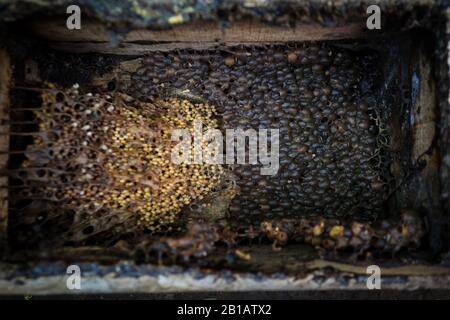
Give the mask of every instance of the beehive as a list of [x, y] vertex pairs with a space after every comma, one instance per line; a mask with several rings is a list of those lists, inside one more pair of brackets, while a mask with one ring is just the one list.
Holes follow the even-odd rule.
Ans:
[[[223, 169], [220, 165], [174, 164], [171, 160], [171, 153], [174, 144], [171, 140], [171, 129], [193, 129], [192, 122], [201, 120], [209, 129], [217, 126], [213, 107], [206, 104], [193, 104], [185, 100], [170, 99], [157, 100], [153, 103], [139, 103], [128, 95], [91, 94], [80, 94], [76, 85], [68, 90], [44, 89], [42, 93], [42, 106], [33, 112], [39, 126], [38, 131], [27, 133], [33, 136], [33, 142], [24, 152], [26, 159], [21, 167], [11, 172], [11, 176], [14, 180], [16, 194], [11, 204], [15, 222], [26, 229], [18, 237], [22, 242], [30, 241], [40, 234], [47, 233], [43, 238], [54, 243], [76, 242], [108, 232], [112, 235], [122, 232], [134, 232], [141, 225], [153, 233], [173, 225], [183, 206], [187, 206], [217, 189], [223, 179]], [[33, 233], [27, 226], [37, 224], [41, 227]], [[23, 201], [32, 200], [24, 206]]]
[[156, 52], [144, 59], [142, 64], [132, 76], [133, 85], [126, 89], [143, 100], [177, 90], [189, 90], [217, 107], [223, 130], [238, 128], [256, 130], [274, 128], [280, 130], [279, 169], [276, 175], [262, 176], [258, 165], [238, 165], [232, 166], [241, 192], [233, 201], [230, 211], [232, 216], [246, 222], [260, 221], [262, 217], [280, 217], [306, 215], [375, 217], [387, 194], [385, 186], [390, 178], [387, 171], [388, 159], [383, 159], [381, 150], [389, 143], [389, 132], [383, 125], [387, 119], [385, 107], [377, 104], [374, 98], [377, 87], [376, 56], [372, 54], [360, 55], [322, 43], [313, 44], [274, 46], [263, 48], [242, 47], [229, 49], [225, 52], [215, 51], [184, 52], [164, 54]]
[[[354, 257], [394, 265], [435, 257], [448, 249], [448, 160], [448, 124], [443, 120], [448, 115], [445, 54], [442, 9], [437, 5], [421, 11], [409, 8], [386, 17], [386, 30], [369, 32], [363, 28], [352, 0], [343, 17], [317, 12], [320, 24], [312, 22], [315, 12], [304, 15], [302, 4], [294, 4], [293, 17], [288, 6], [274, 10], [274, 3], [261, 10], [244, 4], [234, 11], [224, 8], [192, 10], [186, 3], [173, 11], [182, 10], [170, 18], [164, 10], [159, 18], [146, 17], [134, 26], [150, 25], [149, 29], [120, 33], [108, 29], [102, 21], [87, 21], [82, 32], [68, 32], [65, 26], [49, 20], [36, 26], [20, 42], [7, 37], [8, 54], [0, 62], [7, 66], [1, 77], [11, 80], [11, 89], [0, 86], [0, 101], [10, 102], [2, 133], [11, 142], [2, 154], [10, 159], [3, 171], [8, 217], [0, 215], [0, 227], [8, 228], [7, 259], [22, 261], [32, 258], [74, 259], [115, 262], [124, 258], [138, 263], [169, 264], [253, 272], [304, 272], [304, 259], [323, 257], [354, 263]], [[261, 175], [261, 165], [222, 164], [177, 166], [168, 160], [169, 131], [176, 127], [189, 129], [196, 118], [223, 132], [229, 129], [279, 129], [279, 169], [275, 175]], [[167, 30], [159, 29], [185, 20], [193, 21]], [[112, 25], [120, 18], [107, 16]], [[283, 251], [290, 260], [284, 266], [283, 261]], [[312, 251], [296, 245], [309, 244]], [[403, 32], [392, 33], [400, 24]], [[431, 22], [430, 15], [442, 18]], [[329, 19], [340, 22], [329, 26]], [[266, 259], [269, 254], [279, 258]]]

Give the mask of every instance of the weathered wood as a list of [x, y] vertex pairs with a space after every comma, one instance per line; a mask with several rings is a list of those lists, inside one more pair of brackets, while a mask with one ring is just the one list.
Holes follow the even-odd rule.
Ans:
[[[440, 84], [442, 95], [440, 103], [440, 126], [440, 146], [442, 161], [440, 170], [441, 172], [441, 183], [442, 191], [441, 189], [444, 205], [444, 210], [448, 226], [446, 231], [447, 237], [447, 241], [450, 242], [450, 90], [449, 86], [450, 72], [450, 8], [447, 8], [447, 23], [446, 38], [443, 44], [445, 50], [446, 48], [446, 56], [447, 61], [442, 61], [443, 63], [447, 63], [445, 72], [440, 69], [442, 73], [440, 80], [444, 82]], [[450, 250], [450, 243], [449, 245], [448, 244]]]
[[278, 42], [257, 42], [253, 43], [247, 42], [230, 42], [226, 43], [208, 42], [185, 42], [167, 43], [145, 44], [128, 43], [128, 42], [121, 43], [117, 48], [108, 43], [83, 42], [74, 44], [73, 42], [52, 42], [50, 45], [53, 49], [75, 53], [96, 53], [129, 56], [137, 56], [157, 51], [162, 52], [167, 52], [175, 50], [189, 49], [204, 50], [215, 48], [220, 45], [220, 47], [231, 47], [241, 45], [263, 46], [270, 44], [278, 44]]
[[171, 29], [157, 30], [133, 30], [122, 36], [119, 45], [115, 46], [113, 39], [116, 35], [108, 31], [104, 25], [91, 21], [83, 22], [82, 30], [68, 30], [65, 25], [65, 21], [59, 20], [51, 20], [32, 24], [32, 30], [39, 36], [53, 43], [53, 47], [61, 50], [75, 52], [95, 52], [126, 55], [138, 55], [150, 51], [163, 51], [188, 48], [205, 49], [218, 45], [230, 46], [243, 43], [248, 44], [332, 40], [360, 38], [364, 36], [364, 26], [360, 24], [351, 24], [330, 28], [325, 27], [318, 24], [304, 24], [291, 27], [272, 26], [251, 20], [236, 21], [225, 27], [213, 22], [197, 22], [176, 26]]
[[[61, 262], [46, 264], [48, 270], [60, 270], [44, 274], [37, 272], [36, 268], [20, 266], [9, 264], [0, 264], [0, 294], [36, 296], [42, 295], [81, 294], [158, 294], [179, 292], [183, 293], [208, 292], [212, 294], [216, 292], [226, 292], [233, 293], [253, 291], [260, 291], [307, 292], [311, 290], [326, 290], [341, 291], [354, 290], [367, 291], [367, 264], [359, 266], [320, 260], [314, 260], [297, 266], [303, 272], [294, 276], [262, 275], [257, 278], [249, 272], [241, 272], [230, 278], [224, 278], [223, 273], [211, 271], [206, 272], [193, 269], [180, 270], [167, 267], [160, 267], [149, 265], [140, 265], [139, 269], [131, 262], [117, 263], [115, 268], [105, 265], [79, 264], [82, 274], [82, 284], [80, 290], [69, 290], [66, 285], [67, 281], [67, 276], [65, 268], [61, 269]], [[409, 291], [413, 292], [419, 290], [448, 290], [450, 283], [450, 277], [448, 268], [436, 266], [409, 265], [400, 267], [382, 268], [382, 284], [383, 292], [394, 290], [397, 295]], [[337, 271], [328, 275], [326, 281], [321, 280], [323, 273], [322, 269], [330, 266]], [[15, 274], [16, 278], [11, 278], [10, 274]], [[21, 281], [16, 281], [19, 276]]]
[[437, 91], [433, 68], [433, 58], [425, 53], [427, 44], [424, 42], [419, 44], [420, 48], [413, 57], [415, 62], [411, 69], [416, 71], [412, 73], [413, 81], [418, 83], [416, 95], [412, 94], [413, 102], [411, 113], [412, 137], [411, 155], [413, 162], [420, 170], [413, 180], [415, 191], [415, 202], [414, 206], [419, 209], [424, 207], [427, 213], [430, 232], [430, 245], [434, 253], [438, 253], [442, 250], [445, 230], [443, 206], [441, 200], [440, 169], [441, 158], [437, 145], [438, 132], [437, 128], [438, 114]]
[[[9, 150], [9, 134], [8, 136], [9, 128], [8, 122], [9, 116], [9, 90], [11, 74], [9, 55], [6, 50], [0, 48], [0, 151], [3, 152]], [[1, 254], [6, 244], [7, 237], [8, 205], [8, 177], [0, 175], [0, 254]], [[0, 153], [0, 170], [4, 170], [7, 166], [8, 162], [8, 155], [4, 153]]]

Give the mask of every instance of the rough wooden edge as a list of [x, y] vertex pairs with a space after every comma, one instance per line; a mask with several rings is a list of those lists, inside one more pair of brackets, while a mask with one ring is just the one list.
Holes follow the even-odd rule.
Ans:
[[213, 42], [185, 42], [167, 43], [145, 44], [141, 44], [124, 42], [117, 46], [113, 46], [109, 43], [81, 42], [83, 43], [65, 42], [54, 42], [50, 43], [52, 49], [74, 53], [96, 53], [125, 56], [139, 56], [154, 52], [167, 52], [175, 50], [191, 49], [200, 50], [206, 50], [216, 48], [232, 47], [240, 45], [263, 46], [273, 44], [283, 44], [280, 42], [229, 42], [225, 43]]
[[[0, 48], [0, 151], [4, 152], [9, 150], [9, 127], [8, 123], [9, 115], [9, 90], [11, 73], [9, 56], [6, 50]], [[7, 238], [8, 204], [7, 198], [8, 196], [8, 178], [0, 175], [0, 255], [5, 247]], [[0, 170], [5, 169], [8, 163], [8, 155], [0, 152]]]
[[[139, 30], [132, 30], [122, 37], [122, 42], [262, 42], [271, 42], [312, 41], [316, 40], [337, 39], [359, 36], [364, 34], [365, 25], [355, 23], [334, 27], [325, 27], [317, 23], [311, 24], [302, 24], [291, 27], [274, 26], [251, 20], [240, 20], [223, 27], [216, 22], [200, 21], [179, 25], [170, 29], [156, 30], [143, 29]], [[30, 25], [34, 33], [50, 41], [70, 42], [111, 42], [111, 34], [105, 25], [94, 21], [83, 21], [81, 30], [71, 30], [67, 29], [65, 20], [57, 20], [53, 19]]]
[[447, 249], [450, 250], [450, 8], [447, 8], [446, 12], [447, 22], [444, 45], [444, 49], [446, 53], [442, 62], [447, 64], [446, 67], [445, 73], [443, 72], [440, 79], [443, 83], [440, 84], [442, 94], [440, 108], [440, 119], [441, 123], [440, 130], [441, 135], [440, 140], [442, 154], [441, 175], [442, 191], [444, 206], [444, 211], [446, 216], [447, 226]]
[[418, 83], [417, 88], [412, 87], [412, 107], [411, 111], [412, 141], [411, 151], [412, 163], [420, 170], [413, 181], [415, 190], [414, 206], [419, 209], [424, 208], [427, 216], [430, 246], [433, 253], [438, 253], [443, 249], [445, 234], [444, 211], [442, 205], [440, 175], [441, 156], [437, 142], [439, 133], [438, 128], [439, 113], [438, 104], [437, 85], [434, 70], [434, 58], [427, 53], [426, 43], [422, 41], [420, 49], [417, 52], [415, 57], [412, 76], [412, 83]]
[[420, 81], [418, 94], [413, 106], [412, 111], [413, 138], [412, 157], [415, 162], [426, 161], [426, 165], [421, 174], [426, 178], [435, 177], [435, 172], [439, 165], [437, 152], [433, 145], [433, 141], [437, 133], [436, 129], [437, 113], [436, 89], [431, 64], [428, 57], [424, 55], [419, 55], [418, 59], [419, 75], [418, 81]]
[[[40, 274], [31, 268], [17, 270], [16, 266], [0, 264], [0, 295], [7, 295], [100, 294], [160, 293], [179, 292], [219, 292], [268, 291], [340, 290], [367, 290], [367, 266], [361, 266], [356, 270], [351, 266], [320, 260], [311, 262], [306, 268], [306, 272], [298, 276], [268, 275], [258, 276], [248, 273], [234, 273], [232, 277], [224, 277], [223, 273], [217, 272], [203, 272], [197, 269], [182, 270], [171, 267], [160, 267], [145, 265], [138, 267], [132, 263], [124, 262], [111, 267], [91, 264], [79, 264], [81, 275], [81, 288], [77, 290], [69, 290], [66, 285], [68, 276], [65, 271], [69, 264], [61, 263], [54, 263], [46, 264], [44, 268], [54, 270], [48, 274]], [[440, 289], [447, 290], [450, 286], [450, 276], [447, 269], [441, 268], [440, 272], [427, 272], [426, 267], [413, 267], [416, 271], [411, 276], [403, 269], [395, 268], [381, 269], [381, 286], [383, 290], [399, 290]], [[323, 270], [327, 267], [333, 267], [339, 270], [323, 281]], [[2, 273], [1, 269], [8, 271]]]
[[109, 54], [132, 55], [141, 55], [150, 51], [162, 51], [191, 48], [200, 49], [207, 49], [217, 45], [230, 46], [241, 44], [273, 43], [351, 39], [364, 37], [364, 26], [356, 23], [330, 28], [317, 24], [304, 24], [293, 27], [287, 27], [273, 26], [250, 20], [236, 21], [225, 27], [213, 22], [200, 21], [176, 26], [170, 29], [158, 30], [133, 30], [121, 36], [115, 35], [107, 29], [105, 25], [92, 21], [83, 22], [81, 30], [68, 30], [65, 25], [65, 21], [59, 20], [50, 20], [31, 24], [31, 30], [40, 37], [51, 42], [55, 49], [79, 53], [94, 52]]

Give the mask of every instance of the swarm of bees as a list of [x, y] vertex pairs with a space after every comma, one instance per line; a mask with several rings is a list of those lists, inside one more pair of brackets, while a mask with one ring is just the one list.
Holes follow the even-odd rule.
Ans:
[[363, 217], [370, 221], [379, 214], [389, 188], [388, 161], [382, 151], [389, 139], [389, 131], [384, 126], [386, 113], [383, 106], [370, 100], [376, 95], [377, 61], [376, 54], [369, 52], [362, 54], [325, 43], [293, 43], [288, 45], [253, 46], [240, 46], [218, 50], [179, 50], [171, 52], [154, 52], [143, 58], [140, 67], [131, 75], [132, 80], [126, 89], [133, 96], [149, 100], [171, 90], [188, 90], [216, 108], [222, 129], [279, 129], [280, 135], [279, 160], [280, 169], [276, 175], [261, 175], [259, 165], [235, 164], [232, 168], [240, 192], [232, 201], [229, 210], [233, 219], [256, 226], [265, 219], [269, 219], [315, 215], [326, 217]]
[[[404, 211], [398, 220], [384, 220], [376, 224], [354, 221], [355, 217], [368, 221], [376, 217], [387, 194], [387, 162], [380, 151], [389, 140], [387, 129], [382, 126], [383, 109], [366, 101], [374, 89], [373, 78], [377, 75], [362, 69], [374, 57], [356, 56], [350, 51], [325, 44], [312, 43], [287, 47], [236, 48], [224, 55], [218, 52], [189, 52], [155, 53], [143, 59], [142, 65], [132, 76], [131, 85], [113, 93], [83, 93], [77, 85], [67, 89], [53, 88], [42, 90], [42, 107], [32, 110], [39, 127], [24, 153], [26, 159], [18, 170], [11, 173], [20, 183], [13, 198], [14, 223], [20, 237], [32, 242], [36, 239], [52, 239], [52, 244], [79, 243], [92, 239], [112, 238], [145, 229], [151, 235], [171, 230], [181, 219], [183, 211], [187, 206], [196, 220], [187, 224], [186, 233], [180, 237], [161, 237], [142, 242], [138, 250], [156, 252], [160, 255], [179, 257], [184, 261], [204, 257], [214, 252], [219, 241], [232, 248], [243, 239], [265, 238], [272, 241], [274, 251], [291, 242], [302, 242], [330, 251], [350, 249], [356, 252], [375, 250], [393, 252], [418, 246], [425, 232], [422, 222], [413, 211]], [[220, 191], [227, 174], [220, 164], [174, 163], [171, 158], [174, 142], [171, 138], [172, 129], [187, 129], [192, 133], [194, 121], [200, 121], [206, 128], [276, 128], [280, 130], [280, 170], [274, 176], [261, 176], [259, 166], [234, 165], [229, 168], [234, 178], [232, 186], [224, 192]], [[226, 204], [228, 221], [240, 222], [240, 228], [216, 223], [225, 217], [212, 197]], [[170, 97], [164, 93], [185, 89], [201, 99], [195, 101], [182, 96]], [[32, 200], [26, 207], [19, 206], [23, 200]]]
[[261, 232], [273, 241], [273, 248], [277, 250], [282, 246], [286, 245], [290, 241], [298, 241], [310, 244], [316, 247], [332, 251], [350, 249], [357, 253], [363, 253], [370, 250], [395, 253], [401, 249], [407, 247], [411, 249], [419, 247], [421, 239], [425, 234], [425, 228], [422, 221], [415, 211], [406, 210], [401, 213], [399, 220], [383, 220], [375, 224], [365, 223], [354, 221], [342, 221], [335, 219], [324, 219], [319, 217], [315, 218], [294, 220], [284, 219], [270, 221], [266, 221], [261, 224]]

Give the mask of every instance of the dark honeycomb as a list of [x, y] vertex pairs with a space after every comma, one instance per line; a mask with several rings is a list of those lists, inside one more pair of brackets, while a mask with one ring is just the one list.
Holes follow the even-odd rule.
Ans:
[[183, 207], [214, 192], [222, 183], [223, 167], [218, 164], [176, 164], [171, 162], [172, 141], [171, 134], [173, 128], [191, 128], [193, 119], [200, 120], [211, 128], [217, 127], [217, 122], [214, 118], [214, 108], [206, 104], [194, 104], [186, 100], [172, 99], [158, 99], [150, 103], [142, 103], [125, 94], [81, 93], [77, 85], [67, 90], [49, 89], [41, 90], [42, 105], [38, 108], [15, 108], [15, 113], [31, 111], [39, 128], [30, 132], [11, 132], [13, 136], [32, 136], [32, 142], [23, 152], [25, 159], [19, 168], [9, 170], [12, 181], [11, 192], [11, 220], [12, 238], [19, 243], [50, 241], [47, 245], [58, 245], [66, 243], [79, 243], [91, 239], [111, 239], [145, 228], [152, 233], [169, 230], [177, 221]]
[[232, 169], [237, 178], [240, 193], [233, 201], [229, 209], [232, 219], [247, 223], [254, 223], [266, 218], [313, 215], [333, 217], [357, 216], [361, 218], [374, 218], [381, 210], [388, 191], [386, 185], [388, 178], [387, 167], [388, 159], [384, 150], [389, 140], [388, 131], [382, 124], [387, 122], [384, 107], [376, 102], [377, 86], [379, 75], [375, 70], [379, 62], [376, 53], [369, 51], [355, 51], [325, 43], [251, 47], [245, 46], [204, 51], [184, 50], [173, 52], [154, 52], [144, 58], [141, 66], [132, 76], [131, 84], [125, 89], [132, 95], [144, 101], [160, 96], [164, 96], [186, 91], [215, 106], [221, 121], [221, 128], [265, 129], [276, 128], [280, 129], [280, 167], [278, 173], [272, 176], [261, 176], [259, 165], [233, 165]]
[[[113, 92], [88, 93], [76, 87], [67, 89], [55, 88], [38, 90], [39, 102], [23, 97], [13, 104], [11, 116], [16, 125], [12, 127], [12, 157], [22, 154], [22, 159], [13, 159], [11, 163], [20, 165], [10, 168], [11, 184], [11, 239], [20, 244], [42, 243], [48, 245], [91, 243], [113, 243], [124, 236], [139, 233], [145, 228], [152, 233], [171, 230], [171, 225], [187, 221], [179, 215], [186, 212], [188, 219], [200, 218], [208, 221], [206, 206], [228, 208], [228, 222], [257, 226], [268, 219], [314, 217], [373, 219], [378, 216], [389, 193], [388, 155], [389, 135], [386, 106], [378, 101], [379, 57], [371, 50], [356, 51], [330, 43], [227, 48], [203, 51], [187, 50], [168, 52], [155, 52], [143, 58], [141, 66], [132, 74], [130, 83], [121, 82], [120, 74]], [[176, 165], [170, 162], [170, 131], [175, 128], [191, 128], [193, 119], [201, 120], [206, 126], [222, 129], [280, 129], [279, 172], [270, 176], [261, 175], [261, 165], [231, 165], [226, 168], [220, 165]], [[219, 196], [223, 184], [232, 181], [232, 196]], [[209, 210], [212, 220], [222, 219], [223, 213]], [[196, 215], [191, 211], [200, 208]]]

